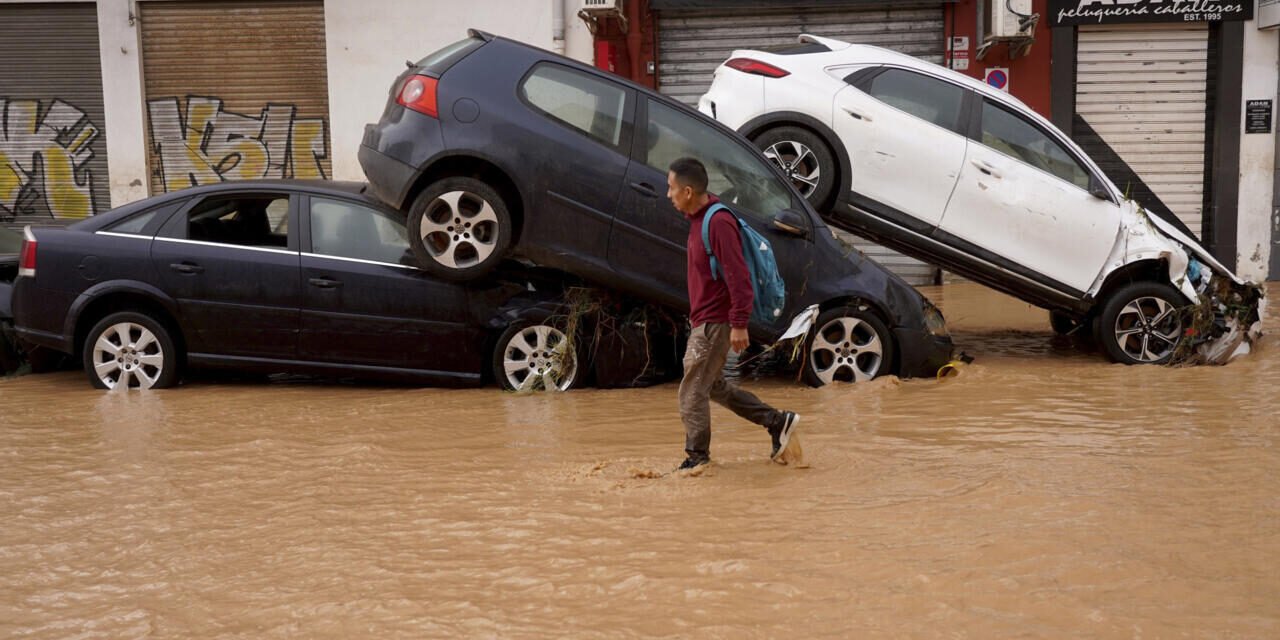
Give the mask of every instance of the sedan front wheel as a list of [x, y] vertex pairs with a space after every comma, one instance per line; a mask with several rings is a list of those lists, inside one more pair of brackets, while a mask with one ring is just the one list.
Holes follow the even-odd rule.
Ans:
[[547, 319], [531, 320], [518, 320], [507, 328], [499, 337], [493, 356], [493, 371], [495, 377], [503, 389], [510, 391], [556, 390], [563, 391], [573, 388], [579, 381], [579, 371], [576, 343], [563, 329]]

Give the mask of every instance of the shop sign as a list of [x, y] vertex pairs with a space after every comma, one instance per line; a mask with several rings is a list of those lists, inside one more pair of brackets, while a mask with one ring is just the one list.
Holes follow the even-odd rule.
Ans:
[[1272, 115], [1272, 100], [1246, 100], [1246, 134], [1267, 134], [1271, 133]]
[[1212, 22], [1249, 20], [1253, 18], [1254, 0], [1049, 0], [1049, 17], [1051, 26], [1172, 22]]

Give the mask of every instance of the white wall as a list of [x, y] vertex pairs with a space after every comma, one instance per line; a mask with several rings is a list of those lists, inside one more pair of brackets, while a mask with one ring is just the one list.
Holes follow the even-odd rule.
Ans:
[[99, 0], [97, 5], [101, 63], [103, 78], [104, 115], [107, 129], [106, 147], [111, 206], [115, 207], [146, 197], [148, 193], [147, 152], [144, 131], [143, 105], [144, 99], [139, 51], [139, 26], [129, 24], [130, 0]]
[[584, 24], [575, 16], [577, 3], [570, 0], [480, 0], [468, 3], [451, 0], [327, 0], [325, 8], [333, 177], [339, 180], [364, 180], [364, 176], [356, 156], [365, 124], [379, 120], [392, 82], [405, 68], [405, 61], [416, 61], [437, 49], [465, 37], [467, 28], [475, 28], [551, 50], [553, 2], [565, 2], [566, 54], [590, 63], [592, 51], [591, 37]]
[[1236, 106], [1242, 110], [1239, 201], [1237, 273], [1242, 277], [1260, 282], [1267, 279], [1271, 245], [1271, 216], [1273, 201], [1273, 186], [1276, 156], [1276, 118], [1273, 112], [1272, 134], [1245, 134], [1243, 118], [1244, 101], [1261, 99], [1273, 101], [1273, 110], [1280, 110], [1277, 100], [1277, 77], [1280, 72], [1280, 33], [1274, 30], [1258, 31], [1255, 20], [1244, 24], [1243, 87], [1242, 104]]

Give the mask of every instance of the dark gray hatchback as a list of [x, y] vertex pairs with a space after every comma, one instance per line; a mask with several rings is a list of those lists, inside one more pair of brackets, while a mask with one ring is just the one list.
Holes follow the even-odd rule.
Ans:
[[666, 167], [679, 156], [698, 156], [708, 168], [711, 189], [749, 224], [769, 237], [789, 292], [783, 316], [771, 323], [750, 326], [756, 342], [773, 342], [792, 315], [816, 303], [822, 311], [808, 338], [803, 376], [811, 385], [867, 379], [885, 373], [913, 376], [931, 375], [952, 356], [952, 344], [939, 311], [904, 281], [840, 243], [792, 185], [746, 139], [696, 111], [638, 85], [536, 47], [471, 30], [468, 37], [425, 58], [394, 80], [382, 120], [366, 127], [359, 157], [374, 196], [409, 213], [410, 244], [421, 267], [441, 278], [462, 282], [480, 276], [508, 257], [563, 271], [686, 312], [686, 248], [688, 223], [666, 198]]

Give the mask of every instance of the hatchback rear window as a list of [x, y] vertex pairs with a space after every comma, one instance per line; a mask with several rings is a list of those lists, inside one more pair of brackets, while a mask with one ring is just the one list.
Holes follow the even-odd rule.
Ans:
[[417, 62], [416, 66], [430, 72], [442, 73], [454, 64], [486, 42], [478, 37], [469, 37], [444, 47], [430, 54]]

